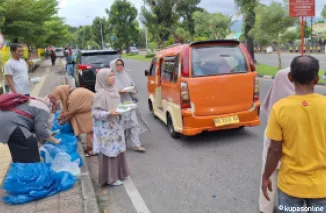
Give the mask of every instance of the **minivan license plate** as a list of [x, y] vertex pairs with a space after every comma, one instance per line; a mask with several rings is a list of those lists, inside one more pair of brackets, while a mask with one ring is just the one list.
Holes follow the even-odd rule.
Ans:
[[239, 118], [236, 114], [235, 116], [231, 116], [222, 118], [214, 119], [215, 128], [216, 127], [218, 127], [227, 125], [236, 124], [240, 122], [239, 119]]

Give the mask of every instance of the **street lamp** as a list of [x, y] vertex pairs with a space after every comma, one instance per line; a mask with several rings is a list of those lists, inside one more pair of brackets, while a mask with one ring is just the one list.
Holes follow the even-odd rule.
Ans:
[[[100, 17], [99, 21], [100, 20], [101, 29], [100, 30], [102, 45], [102, 49], [104, 49], [104, 43], [103, 28], [102, 19]], [[90, 16], [85, 16], [88, 18], [93, 18]]]

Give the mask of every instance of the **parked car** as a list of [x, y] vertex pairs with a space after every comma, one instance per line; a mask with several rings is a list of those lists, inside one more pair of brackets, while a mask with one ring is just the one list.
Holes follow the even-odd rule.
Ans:
[[138, 55], [139, 54], [139, 50], [135, 47], [133, 46], [128, 48], [128, 53], [137, 54]]
[[60, 57], [60, 58], [64, 57], [64, 49], [62, 48], [55, 48], [55, 51], [56, 57]]
[[155, 55], [150, 66], [150, 69], [145, 71], [148, 81], [148, 100], [149, 110], [157, 117], [167, 125], [169, 133], [173, 137], [177, 137], [181, 135], [190, 136], [202, 133], [204, 131], [213, 131], [246, 127], [258, 126], [261, 122], [259, 116], [260, 112], [259, 85], [257, 73], [252, 59], [245, 46], [234, 40], [217, 40], [215, 41], [205, 41], [195, 42], [190, 44], [178, 45], [162, 50]]
[[76, 59], [76, 63], [74, 66], [74, 75], [76, 87], [83, 87], [95, 92], [95, 88], [96, 74], [100, 69], [105, 68], [109, 68], [110, 66], [110, 62], [115, 59], [120, 58], [120, 55], [118, 55], [117, 51], [113, 50], [83, 50], [78, 53], [78, 55]]

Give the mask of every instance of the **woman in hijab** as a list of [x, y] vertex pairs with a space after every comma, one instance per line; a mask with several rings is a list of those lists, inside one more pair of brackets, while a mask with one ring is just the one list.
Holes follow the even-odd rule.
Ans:
[[[270, 88], [262, 105], [262, 109], [267, 115], [267, 119], [269, 119], [269, 115], [272, 108], [275, 103], [281, 99], [291, 95], [294, 95], [295, 93], [294, 85], [290, 81], [288, 78], [288, 75], [290, 71], [290, 68], [286, 68], [288, 69], [281, 70], [277, 73], [273, 81], [272, 87]], [[276, 204], [277, 182], [278, 171], [280, 167], [280, 162], [278, 166], [272, 175], [270, 179], [272, 183], [272, 192], [269, 191], [270, 201], [266, 200], [261, 189], [260, 190], [259, 200], [260, 212], [265, 213], [273, 213]], [[262, 172], [263, 174], [265, 162], [267, 157], [268, 149], [270, 144], [270, 140], [266, 136], [266, 131], [265, 129], [264, 137], [263, 152], [262, 158], [263, 164]]]
[[[127, 102], [132, 102], [137, 103], [138, 99], [136, 94], [137, 89], [133, 92], [125, 92], [124, 89], [131, 86], [136, 86], [131, 78], [128, 74], [124, 67], [124, 61], [121, 59], [115, 59], [110, 64], [110, 68], [115, 72], [116, 86], [120, 94], [121, 100], [122, 103]], [[138, 108], [136, 108], [129, 113], [124, 115], [125, 121], [125, 132], [128, 137], [130, 136], [130, 138], [134, 146], [134, 150], [140, 152], [145, 152], [145, 150], [142, 146], [139, 139], [139, 135], [149, 129], [140, 112]]]
[[91, 110], [92, 110], [92, 102], [95, 95], [94, 93], [84, 88], [73, 88], [67, 85], [61, 85], [56, 87], [54, 92], [54, 96], [58, 98], [62, 102], [63, 109], [59, 117], [59, 120], [61, 124], [68, 122], [70, 122], [73, 128], [75, 136], [79, 136], [81, 134], [87, 134], [87, 148], [85, 151], [87, 157], [95, 154], [92, 153], [93, 135], [93, 126]]
[[117, 89], [115, 86], [115, 75], [113, 71], [109, 69], [101, 69], [97, 74], [95, 87], [96, 93], [93, 104], [94, 134], [94, 152], [99, 154], [98, 158], [99, 172], [99, 184], [102, 185], [106, 184], [118, 186], [123, 184], [122, 180], [126, 179], [129, 175], [129, 171], [127, 166], [125, 154], [126, 148], [124, 132], [124, 122], [122, 116], [115, 111], [120, 103], [120, 97]]

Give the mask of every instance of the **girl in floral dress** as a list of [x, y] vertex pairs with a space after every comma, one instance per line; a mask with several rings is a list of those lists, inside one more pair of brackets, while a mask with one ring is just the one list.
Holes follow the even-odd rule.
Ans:
[[96, 94], [94, 98], [92, 114], [94, 122], [94, 148], [93, 146], [94, 153], [98, 153], [99, 177], [99, 184], [104, 185], [104, 184], [115, 185], [123, 185], [122, 181], [128, 177], [129, 177], [129, 171], [126, 160], [125, 154], [126, 148], [124, 130], [124, 120], [121, 114], [116, 112], [117, 107], [120, 103], [120, 96], [115, 84], [115, 73], [109, 69], [102, 69], [97, 74], [95, 89], [96, 90]]

